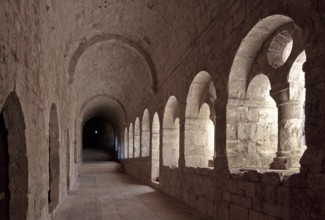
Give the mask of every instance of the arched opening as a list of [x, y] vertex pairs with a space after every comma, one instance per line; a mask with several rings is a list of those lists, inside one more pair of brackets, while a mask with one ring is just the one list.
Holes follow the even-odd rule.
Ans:
[[163, 124], [163, 142], [162, 153], [163, 165], [166, 166], [174, 167], [178, 167], [179, 153], [179, 112], [177, 99], [173, 96], [171, 96], [168, 101], [165, 108]]
[[156, 112], [153, 118], [152, 129], [152, 140], [151, 159], [151, 180], [154, 182], [159, 183], [159, 179], [160, 159], [160, 124], [159, 117], [157, 113]]
[[294, 123], [295, 123], [297, 128], [295, 133], [291, 135], [293, 144], [291, 151], [291, 164], [292, 168], [300, 168], [300, 159], [307, 148], [306, 144], [305, 131], [305, 101], [306, 97], [305, 84], [305, 74], [302, 67], [306, 60], [306, 54], [303, 50], [297, 57], [292, 66], [289, 73], [288, 80], [290, 84], [290, 99], [296, 101], [298, 106], [298, 116]]
[[59, 191], [60, 179], [60, 161], [59, 157], [60, 153], [59, 130], [57, 110], [55, 104], [52, 104], [50, 111], [49, 130], [49, 183], [48, 200], [49, 212], [53, 211], [57, 205], [59, 201], [59, 195], [60, 189]]
[[141, 130], [142, 131], [141, 141], [141, 156], [143, 157], [147, 157], [149, 156], [150, 142], [150, 120], [149, 111], [146, 109], [143, 114]]
[[231, 167], [261, 168], [269, 168], [277, 152], [278, 134], [278, 110], [275, 102], [270, 95], [270, 91], [271, 87], [270, 82], [267, 76], [263, 74], [259, 74], [253, 78], [248, 87], [246, 95], [241, 110], [241, 117], [236, 120], [237, 130], [232, 132], [228, 139], [228, 143], [233, 143], [228, 145], [228, 157], [235, 160], [229, 160]]
[[301, 67], [306, 58], [299, 55], [303, 49], [301, 34], [299, 29], [290, 18], [280, 15], [274, 15], [261, 20], [252, 29], [243, 40], [234, 59], [229, 78], [227, 113], [227, 155], [230, 168], [239, 168], [290, 169], [300, 167], [299, 163], [304, 147], [303, 135], [304, 99], [304, 75]]
[[27, 219], [28, 197], [27, 199], [28, 191], [28, 164], [26, 148], [25, 129], [25, 125], [23, 113], [19, 100], [16, 93], [12, 92], [7, 98], [4, 104], [0, 118], [0, 192], [1, 196], [0, 203], [0, 219]]
[[117, 152], [115, 149], [115, 129], [113, 125], [110, 121], [105, 118], [101, 117], [94, 117], [85, 122], [83, 129], [83, 150], [82, 157], [84, 162], [99, 161], [113, 161], [117, 160]]
[[140, 123], [139, 118], [136, 118], [134, 130], [134, 158], [136, 158], [140, 157]]
[[129, 127], [129, 132], [128, 136], [129, 140], [128, 145], [128, 158], [134, 158], [134, 140], [133, 135], [134, 137], [133, 128], [133, 124], [131, 123]]
[[272, 40], [268, 49], [267, 55], [267, 59], [268, 63], [271, 67], [276, 69], [277, 68], [281, 67], [287, 60], [292, 51], [293, 45], [293, 43], [292, 34], [287, 31], [282, 31], [276, 35]]
[[185, 165], [188, 167], [209, 167], [209, 165], [213, 159], [214, 153], [214, 126], [215, 116], [214, 105], [216, 98], [216, 92], [211, 77], [208, 73], [203, 71], [197, 74], [190, 87], [187, 99], [185, 118]]
[[232, 65], [229, 77], [228, 86], [228, 105], [235, 105], [236, 101], [240, 101], [240, 99], [244, 99], [245, 97], [247, 87], [248, 77], [249, 74], [255, 59], [259, 51], [270, 35], [280, 27], [293, 21], [291, 18], [281, 15], [274, 15], [263, 19], [258, 22], [246, 36], [242, 41], [238, 49]]
[[128, 129], [126, 128], [125, 127], [124, 138], [123, 153], [124, 159], [127, 159], [128, 157]]

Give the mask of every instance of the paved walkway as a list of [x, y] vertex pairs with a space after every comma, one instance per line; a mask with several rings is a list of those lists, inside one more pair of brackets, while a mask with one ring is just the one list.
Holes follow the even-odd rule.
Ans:
[[141, 184], [133, 178], [121, 173], [110, 173], [106, 174], [83, 174], [70, 192], [61, 206], [56, 216], [55, 220], [119, 220], [123, 219], [134, 220], [154, 220], [158, 219], [165, 220], [186, 220], [203, 219], [194, 216], [198, 216], [193, 210], [185, 206], [181, 203], [162, 193], [148, 186]]

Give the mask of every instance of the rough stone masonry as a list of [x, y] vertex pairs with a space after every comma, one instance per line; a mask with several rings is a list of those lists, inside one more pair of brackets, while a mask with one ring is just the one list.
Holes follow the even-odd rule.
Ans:
[[208, 218], [222, 220], [325, 219], [325, 54], [325, 2], [321, 0], [206, 0], [202, 1], [124, 0], [32, 0], [26, 1], [0, 0], [0, 118], [5, 123], [0, 135], [4, 137], [0, 152], [0, 218], [42, 220], [54, 218], [66, 195], [78, 178], [83, 153], [82, 130], [86, 122], [96, 117], [106, 118], [114, 127], [116, 154], [128, 174], [203, 213]]

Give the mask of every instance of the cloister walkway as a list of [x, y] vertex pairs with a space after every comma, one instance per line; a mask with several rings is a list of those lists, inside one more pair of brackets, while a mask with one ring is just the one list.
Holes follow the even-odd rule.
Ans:
[[[84, 170], [76, 183], [68, 194], [63, 203], [60, 207], [56, 215], [55, 220], [120, 220], [124, 219], [133, 220], [184, 220], [205, 219], [188, 207], [166, 195], [148, 186], [142, 184], [133, 178], [123, 173], [113, 172], [96, 172], [96, 169], [89, 168]], [[105, 166], [102, 161], [98, 166]]]

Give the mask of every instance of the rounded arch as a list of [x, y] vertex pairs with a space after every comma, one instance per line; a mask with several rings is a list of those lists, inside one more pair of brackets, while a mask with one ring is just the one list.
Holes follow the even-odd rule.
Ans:
[[150, 153], [150, 117], [148, 109], [145, 109], [143, 114], [142, 121], [141, 132], [141, 156], [144, 157], [148, 157]]
[[230, 71], [228, 83], [228, 99], [245, 99], [245, 94], [248, 77], [250, 71], [253, 63], [257, 55], [263, 44], [273, 32], [281, 26], [293, 21], [292, 19], [286, 16], [282, 15], [272, 15], [261, 20], [255, 25], [242, 41], [237, 51]]
[[[243, 146], [247, 144], [247, 151], [239, 156], [244, 160], [242, 165], [239, 166], [269, 169], [277, 152], [278, 136], [278, 109], [274, 100], [270, 95], [271, 84], [269, 78], [263, 74], [259, 74], [254, 77], [249, 84], [244, 105], [248, 112], [245, 124], [245, 129], [247, 129], [248, 133], [241, 133], [241, 136], [237, 136], [240, 142], [239, 147]], [[237, 149], [237, 151], [241, 148]]]
[[177, 100], [175, 96], [171, 96], [168, 100], [165, 109], [163, 123], [163, 140], [162, 155], [163, 165], [166, 166], [178, 167], [179, 153], [179, 108]]
[[304, 100], [305, 98], [305, 74], [303, 70], [303, 65], [306, 61], [306, 55], [305, 51], [302, 51], [297, 57], [292, 66], [289, 72], [288, 77], [288, 83], [290, 83], [290, 100]]
[[[246, 167], [253, 168], [291, 169], [293, 155], [292, 150], [300, 136], [299, 125], [301, 121], [298, 108], [297, 101], [291, 98], [300, 92], [295, 92], [290, 88], [295, 84], [290, 82], [290, 76], [289, 71], [295, 56], [302, 51], [303, 47], [299, 29], [291, 18], [281, 15], [272, 15], [261, 20], [255, 25], [242, 41], [234, 59], [229, 76], [228, 89], [227, 120], [227, 155], [230, 168]], [[259, 73], [266, 73], [268, 77]], [[270, 81], [272, 88], [270, 92]]]
[[189, 90], [187, 98], [186, 105], [185, 117], [188, 118], [196, 118], [200, 110], [201, 105], [204, 103], [208, 103], [209, 105], [215, 102], [216, 98], [216, 93], [215, 88], [212, 81], [211, 82], [211, 77], [209, 73], [202, 71], [197, 74], [193, 80]]
[[108, 101], [113, 101], [120, 109], [122, 113], [123, 111], [124, 121], [128, 120], [127, 119], [127, 115], [126, 110], [124, 106], [120, 101], [121, 100], [116, 99], [116, 98], [111, 96], [107, 94], [98, 94], [90, 98], [86, 101], [84, 102], [79, 111], [79, 116], [82, 117], [83, 117], [86, 111], [91, 107], [88, 106], [92, 106], [92, 103], [97, 102], [95, 101], [102, 98]]
[[10, 180], [8, 184], [8, 190], [5, 195], [9, 193], [10, 197], [9, 202], [9, 213], [10, 219], [27, 219], [28, 203], [28, 170], [29, 168], [28, 163], [26, 142], [25, 129], [26, 129], [24, 116], [20, 101], [16, 93], [12, 91], [7, 98], [2, 109], [3, 118], [4, 120], [7, 133], [4, 141], [6, 142], [7, 146], [7, 151], [9, 159], [8, 164], [8, 177]]
[[53, 103], [51, 106], [49, 120], [49, 187], [48, 196], [49, 212], [52, 212], [58, 204], [59, 201], [60, 187], [60, 145], [59, 126], [58, 117], [56, 105]]
[[210, 162], [213, 158], [214, 154], [214, 124], [215, 114], [214, 105], [216, 98], [216, 93], [215, 88], [209, 73], [202, 71], [195, 76], [189, 90], [187, 98], [185, 114], [185, 147], [184, 151], [185, 155], [185, 165], [188, 167], [208, 167]]
[[134, 131], [134, 157], [136, 158], [140, 157], [140, 143], [141, 145], [140, 140], [140, 121], [138, 117], [137, 117], [135, 122]]
[[128, 145], [128, 158], [134, 158], [134, 139], [133, 124], [131, 123], [129, 127], [128, 140], [129, 138]]
[[273, 99], [270, 95], [271, 85], [269, 78], [264, 74], [258, 74], [260, 75], [256, 75], [250, 82], [247, 89], [246, 96], [246, 100], [265, 101], [267, 101], [273, 105], [276, 105], [275, 101]]
[[152, 125], [152, 139], [151, 144], [152, 142], [151, 149], [151, 180], [155, 182], [159, 182], [159, 178], [160, 162], [160, 124], [159, 117], [158, 113], [155, 113], [153, 118]]
[[300, 121], [296, 120], [296, 123], [298, 128], [298, 132], [296, 132], [296, 137], [297, 141], [296, 144], [293, 144], [293, 149], [291, 149], [292, 153], [291, 162], [293, 168], [300, 168], [300, 160], [303, 154], [307, 148], [306, 144], [305, 129], [305, 104], [306, 100], [305, 79], [305, 74], [303, 70], [303, 65], [306, 61], [306, 54], [303, 50], [297, 57], [294, 62], [289, 72], [288, 79], [290, 86], [290, 100], [293, 100], [297, 102], [299, 106], [300, 111], [299, 115]]
[[73, 83], [74, 80], [75, 68], [78, 62], [78, 60], [85, 51], [89, 48], [96, 44], [101, 42], [106, 41], [123, 45], [125, 47], [137, 53], [143, 60], [147, 65], [150, 72], [150, 76], [152, 83], [151, 89], [155, 94], [157, 91], [157, 76], [155, 67], [148, 53], [140, 46], [135, 42], [125, 37], [118, 34], [104, 34], [102, 35], [94, 36], [85, 42], [81, 43], [72, 56], [69, 66], [69, 83]]

